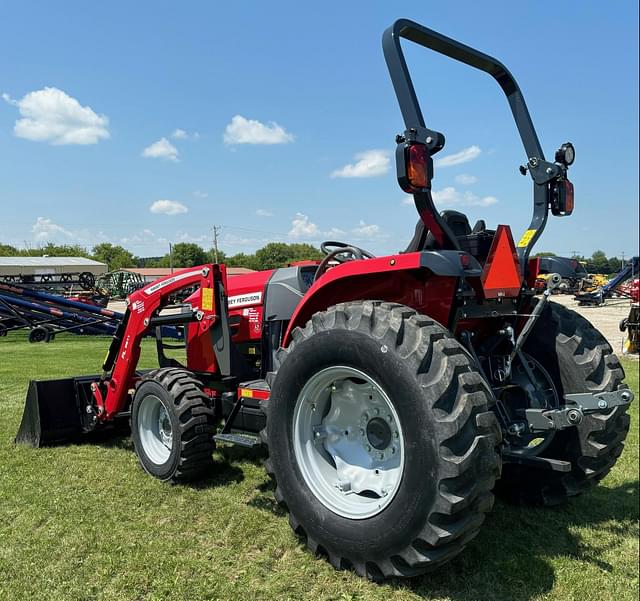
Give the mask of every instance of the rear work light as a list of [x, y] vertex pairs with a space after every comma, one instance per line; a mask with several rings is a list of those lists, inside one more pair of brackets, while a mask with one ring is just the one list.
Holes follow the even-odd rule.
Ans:
[[554, 216], [568, 216], [573, 212], [574, 206], [574, 185], [567, 179], [556, 182], [552, 191], [552, 196], [551, 209]]
[[416, 193], [430, 187], [430, 178], [432, 170], [432, 160], [425, 145], [418, 143], [398, 145], [396, 152], [396, 157], [398, 181], [402, 189], [408, 193]]

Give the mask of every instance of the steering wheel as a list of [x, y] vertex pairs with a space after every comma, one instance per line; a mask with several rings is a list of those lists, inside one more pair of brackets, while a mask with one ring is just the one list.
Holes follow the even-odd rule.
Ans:
[[330, 261], [335, 261], [339, 263], [355, 260], [375, 258], [375, 255], [361, 248], [343, 242], [333, 241], [326, 241], [321, 243], [320, 248], [322, 252], [326, 255], [317, 268], [314, 278], [314, 282], [318, 280], [326, 271], [329, 265]]
[[367, 251], [358, 247], [343, 242], [335, 241], [326, 241], [321, 243], [320, 249], [326, 256], [335, 255], [331, 258], [340, 263], [352, 260], [367, 258], [375, 258], [375, 256]]

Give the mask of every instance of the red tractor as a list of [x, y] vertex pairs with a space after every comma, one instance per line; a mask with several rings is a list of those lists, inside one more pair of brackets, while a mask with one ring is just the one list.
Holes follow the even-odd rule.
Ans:
[[[563, 144], [552, 162], [546, 161], [519, 87], [507, 69], [495, 59], [408, 20], [398, 20], [383, 35], [383, 50], [406, 128], [396, 139], [397, 177], [402, 190], [412, 194], [420, 217], [414, 237], [406, 251], [379, 258], [349, 243], [327, 242], [321, 246], [326, 255], [321, 263], [297, 265], [227, 278], [224, 265], [213, 264], [182, 270], [130, 294], [128, 308], [104, 361], [101, 375], [30, 383], [24, 417], [17, 439], [37, 446], [77, 440], [129, 420], [134, 447], [144, 470], [163, 481], [180, 482], [197, 478], [211, 468], [215, 442], [268, 447], [266, 468], [276, 481], [275, 498], [288, 510], [290, 524], [312, 552], [324, 554], [336, 568], [349, 568], [372, 579], [417, 576], [452, 559], [476, 536], [497, 492], [512, 500], [537, 505], [556, 505], [591, 488], [607, 474], [621, 453], [629, 425], [628, 406], [634, 396], [623, 383], [624, 371], [605, 338], [577, 313], [548, 301], [559, 276], [552, 276], [542, 298], [533, 297], [537, 264], [528, 257], [549, 216], [571, 215], [574, 199], [567, 171], [575, 156], [572, 144]], [[481, 220], [472, 228], [462, 212], [437, 212], [432, 199], [433, 156], [444, 147], [444, 135], [425, 126], [399, 41], [403, 38], [486, 72], [499, 83], [509, 103], [528, 158], [521, 171], [533, 179], [533, 219], [517, 245], [507, 224], [490, 231]], [[150, 329], [182, 324], [186, 330], [186, 365], [166, 357], [160, 334], [157, 339], [159, 370], [137, 371], [141, 339]], [[164, 312], [174, 294], [190, 286], [196, 289], [178, 311]]]

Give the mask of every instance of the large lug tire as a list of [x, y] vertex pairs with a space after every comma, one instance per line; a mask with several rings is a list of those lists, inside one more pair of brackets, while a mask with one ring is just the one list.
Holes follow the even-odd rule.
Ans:
[[215, 447], [213, 439], [214, 427], [214, 412], [210, 405], [210, 400], [203, 391], [201, 383], [188, 370], [173, 368], [163, 368], [148, 373], [139, 382], [133, 399], [131, 415], [131, 435], [138, 458], [144, 470], [158, 479], [175, 483], [193, 480], [204, 474], [212, 465], [212, 454]]
[[[630, 419], [625, 405], [601, 413], [586, 416], [578, 426], [554, 433], [552, 440], [540, 455], [570, 462], [572, 467], [570, 472], [550, 471], [506, 463], [496, 490], [503, 497], [517, 503], [537, 505], [557, 505], [593, 487], [608, 474], [623, 450], [623, 443], [628, 433]], [[539, 362], [549, 374], [562, 402], [563, 395], [572, 393], [614, 391], [623, 386], [624, 371], [611, 347], [601, 333], [587, 320], [575, 312], [551, 301], [543, 312], [524, 347], [525, 352]]]
[[[280, 367], [273, 380], [264, 438], [268, 443], [267, 471], [276, 481], [275, 499], [288, 510], [290, 525], [313, 553], [325, 555], [336, 569], [353, 568], [358, 574], [376, 580], [392, 577], [412, 577], [436, 568], [453, 558], [475, 537], [493, 503], [492, 489], [501, 469], [497, 449], [501, 436], [494, 414], [488, 409], [493, 396], [465, 350], [441, 325], [405, 306], [375, 301], [343, 303], [315, 314], [304, 329], [295, 329], [292, 343], [279, 353]], [[318, 409], [322, 423], [341, 423], [321, 445], [318, 454], [303, 416]], [[353, 473], [354, 464], [339, 473], [337, 469], [356, 457], [354, 482], [340, 482], [337, 492], [345, 492], [343, 502], [328, 487], [334, 474]], [[363, 412], [359, 422], [347, 427], [350, 398], [366, 404], [374, 396], [373, 412], [357, 404]], [[363, 491], [375, 465], [387, 480], [389, 491]], [[322, 394], [313, 398], [313, 386], [326, 384], [321, 378], [337, 373], [337, 385], [329, 386], [323, 410]], [[343, 443], [353, 449], [359, 444], [364, 448], [342, 453], [335, 450]], [[391, 426], [388, 432], [373, 415], [385, 417]], [[372, 393], [367, 397], [353, 392], [368, 385]], [[401, 477], [392, 477], [384, 469], [400, 469]], [[356, 460], [373, 449], [374, 460]], [[403, 459], [395, 465], [388, 459], [392, 452]], [[378, 449], [386, 458], [377, 464]], [[347, 499], [349, 494], [361, 497], [360, 501]], [[366, 505], [373, 498], [380, 505]]]

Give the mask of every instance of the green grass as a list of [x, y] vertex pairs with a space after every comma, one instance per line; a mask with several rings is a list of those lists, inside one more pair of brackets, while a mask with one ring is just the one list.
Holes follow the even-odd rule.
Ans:
[[[438, 573], [408, 582], [370, 583], [349, 572], [335, 572], [327, 563], [308, 554], [292, 535], [285, 516], [276, 506], [260, 459], [229, 448], [215, 454], [216, 469], [209, 478], [193, 486], [173, 486], [156, 481], [140, 470], [128, 439], [118, 438], [107, 444], [70, 446], [35, 450], [13, 444], [29, 379], [96, 373], [109, 340], [59, 336], [53, 344], [29, 344], [18, 335], [0, 339], [0, 599], [145, 599], [335, 599], [346, 600], [449, 599], [460, 601], [500, 599], [511, 601], [542, 599], [577, 600], [637, 600], [638, 582], [638, 402], [632, 405], [633, 422], [625, 451], [611, 474], [594, 490], [560, 508], [539, 510], [514, 508], [498, 502], [479, 535], [458, 558]], [[629, 383], [638, 394], [638, 362], [625, 362]], [[145, 344], [141, 366], [153, 366], [153, 345]]]

